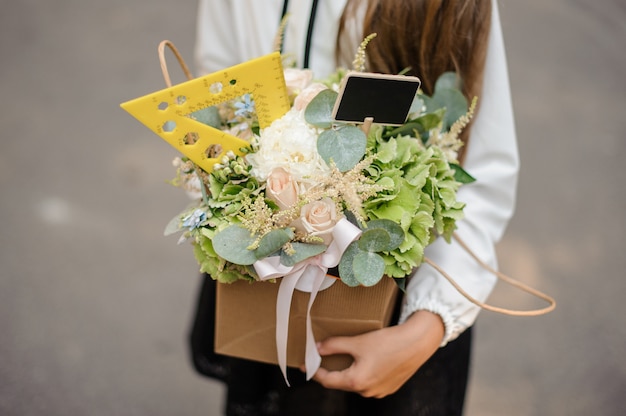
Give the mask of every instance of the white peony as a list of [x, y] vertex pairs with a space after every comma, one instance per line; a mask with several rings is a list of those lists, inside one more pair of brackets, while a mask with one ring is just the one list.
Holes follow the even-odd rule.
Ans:
[[291, 174], [296, 181], [305, 181], [313, 176], [328, 174], [330, 170], [317, 151], [317, 138], [322, 130], [309, 125], [304, 118], [304, 112], [293, 108], [279, 119], [275, 120], [271, 125], [261, 131], [258, 141], [259, 148], [257, 152], [247, 155], [247, 159], [253, 168], [251, 173], [261, 181], [265, 181], [270, 173], [277, 168], [282, 168]]

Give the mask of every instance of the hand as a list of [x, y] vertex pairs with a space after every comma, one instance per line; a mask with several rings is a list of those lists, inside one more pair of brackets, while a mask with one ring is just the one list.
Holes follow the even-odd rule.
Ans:
[[340, 371], [329, 371], [321, 367], [313, 378], [326, 388], [350, 391], [358, 393], [365, 397], [381, 398], [397, 391], [439, 348], [445, 332], [443, 322], [439, 316], [427, 311], [417, 311], [403, 324], [389, 327], [352, 337], [330, 337], [317, 345], [321, 356], [343, 353], [353, 355], [354, 361], [350, 368]]

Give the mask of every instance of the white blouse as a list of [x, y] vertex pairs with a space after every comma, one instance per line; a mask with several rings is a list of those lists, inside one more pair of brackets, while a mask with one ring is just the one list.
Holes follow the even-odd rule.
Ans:
[[[464, 220], [457, 222], [459, 235], [481, 258], [493, 267], [497, 267], [495, 245], [502, 236], [514, 210], [519, 163], [506, 60], [497, 2], [493, 0], [493, 9], [482, 93], [479, 98], [481, 106], [472, 126], [471, 135], [463, 167], [478, 181], [461, 187], [457, 198], [466, 203]], [[210, 73], [272, 52], [284, 0], [200, 0], [197, 28], [196, 63], [199, 74]], [[441, 316], [445, 326], [445, 333], [442, 346], [451, 341], [475, 322], [480, 309], [459, 294], [437, 271], [424, 263], [414, 274], [409, 282], [403, 304], [400, 322], [404, 321], [416, 310], [428, 310]], [[477, 299], [484, 301], [493, 289], [496, 278], [484, 270], [454, 241], [449, 244], [440, 238], [426, 249], [425, 255], [441, 266], [468, 292]], [[338, 22], [345, 6], [346, 0], [320, 0], [318, 6], [311, 44], [309, 66], [317, 77], [324, 77], [335, 71], [336, 67], [334, 56]], [[298, 64], [302, 65], [312, 0], [291, 0], [289, 4], [289, 18], [284, 41], [284, 53], [292, 54]], [[358, 30], [359, 25], [353, 22], [348, 40], [356, 50], [363, 37]], [[339, 62], [340, 66], [349, 67], [351, 62]]]

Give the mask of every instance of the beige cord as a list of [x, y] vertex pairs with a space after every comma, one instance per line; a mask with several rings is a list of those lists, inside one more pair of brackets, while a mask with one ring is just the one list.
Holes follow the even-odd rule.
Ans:
[[549, 306], [541, 309], [529, 310], [515, 310], [498, 307], [486, 304], [476, 299], [463, 290], [456, 281], [438, 265], [428, 258], [424, 257], [424, 262], [431, 266], [440, 273], [452, 284], [454, 288], [471, 302], [484, 309], [502, 314], [514, 316], [537, 316], [546, 314], [555, 309], [556, 305], [555, 299], [537, 290], [494, 269], [480, 259], [467, 245], [456, 233], [452, 236], [466, 252], [483, 268], [509, 284], [520, 289], [549, 303]]
[[172, 86], [171, 81], [167, 67], [165, 56], [165, 46], [169, 47], [174, 54], [180, 65], [184, 73], [188, 80], [194, 79], [191, 72], [182, 57], [173, 43], [168, 40], [164, 40], [160, 42], [158, 47], [158, 51], [161, 68], [165, 82], [168, 88]]

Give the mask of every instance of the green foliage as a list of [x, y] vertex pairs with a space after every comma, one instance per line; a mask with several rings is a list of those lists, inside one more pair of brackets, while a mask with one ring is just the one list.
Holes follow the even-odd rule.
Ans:
[[319, 135], [317, 143], [317, 149], [319, 154], [328, 165], [334, 164], [341, 172], [345, 172], [351, 169], [362, 159], [365, 154], [366, 148], [366, 136], [360, 129], [354, 126], [347, 125], [324, 131]]
[[288, 242], [294, 237], [294, 233], [292, 229], [288, 228], [282, 228], [278, 229], [274, 229], [263, 236], [260, 240], [258, 246], [254, 251], [256, 259], [260, 259], [276, 253]]
[[367, 171], [374, 183], [393, 181], [394, 186], [367, 200], [364, 205], [365, 211], [370, 219], [388, 221], [401, 229], [403, 234], [402, 242], [392, 249], [379, 252], [385, 263], [384, 274], [393, 277], [403, 277], [422, 262], [424, 249], [432, 240], [433, 233], [440, 234], [448, 239], [454, 229], [456, 220], [462, 216], [462, 204], [456, 201], [456, 192], [460, 184], [454, 177], [455, 172], [438, 148], [425, 148], [421, 142], [415, 140], [415, 136], [403, 135], [386, 138], [384, 129], [380, 128], [371, 130], [368, 140], [369, 150], [375, 154], [374, 167]]
[[[448, 163], [455, 157], [447, 156], [442, 149], [449, 137], [456, 138], [463, 126], [459, 122], [448, 136], [438, 133], [448, 131], [455, 122], [468, 111], [468, 102], [460, 91], [460, 81], [454, 73], [445, 73], [437, 80], [432, 98], [419, 93], [411, 108], [409, 120], [403, 126], [387, 127], [373, 124], [367, 136], [355, 125], [334, 123], [331, 116], [338, 94], [331, 89], [322, 91], [309, 103], [304, 113], [306, 122], [324, 131], [317, 137], [317, 152], [327, 164], [335, 167], [333, 181], [347, 180], [331, 194], [324, 194], [327, 190], [318, 191], [319, 197], [331, 197], [350, 221], [362, 229], [362, 235], [345, 250], [338, 266], [341, 280], [348, 286], [374, 286], [384, 275], [395, 278], [398, 287], [404, 288], [406, 276], [422, 263], [425, 248], [439, 235], [449, 240], [458, 220], [462, 218], [464, 205], [455, 198], [461, 184], [471, 183], [475, 179], [457, 164]], [[325, 252], [328, 246], [295, 234], [287, 224], [299, 214], [281, 224], [267, 220], [280, 211], [274, 202], [265, 199], [264, 184], [251, 175], [251, 167], [243, 157], [231, 155], [223, 159], [212, 173], [198, 172], [204, 184], [203, 199], [191, 205], [169, 222], [165, 230], [166, 235], [182, 231], [182, 238], [193, 242], [195, 256], [202, 270], [225, 284], [241, 279], [255, 280], [256, 274], [252, 266], [257, 260], [270, 256], [279, 256], [281, 264], [289, 267]], [[221, 119], [217, 108], [211, 107], [189, 115], [194, 119], [217, 128], [231, 127], [229, 122]], [[375, 190], [360, 199], [354, 189], [364, 189], [368, 186]], [[363, 199], [362, 212], [350, 210]], [[258, 122], [246, 120], [258, 135]], [[329, 84], [340, 82], [343, 72], [335, 79], [327, 80]], [[254, 142], [249, 152], [256, 150]], [[433, 137], [439, 138], [440, 142], [433, 142]], [[345, 198], [352, 191], [351, 198]]]
[[316, 127], [327, 129], [331, 127], [332, 123], [332, 113], [338, 94], [332, 90], [328, 89], [322, 91], [314, 97], [305, 109], [305, 120], [310, 124]]
[[353, 287], [359, 286], [361, 284], [359, 280], [357, 280], [354, 270], [354, 260], [357, 254], [362, 251], [358, 248], [358, 242], [356, 241], [350, 244], [343, 254], [340, 262], [338, 266], [338, 269], [341, 281], [348, 286]]
[[442, 127], [443, 131], [447, 131], [454, 123], [454, 122], [467, 113], [469, 106], [467, 100], [460, 90], [460, 78], [454, 73], [448, 72], [441, 75], [438, 79], [435, 85], [434, 93], [431, 98], [425, 95], [421, 97], [426, 107], [427, 112], [434, 112], [441, 109], [445, 109], [445, 114], [442, 121]]
[[286, 266], [291, 267], [298, 263], [307, 259], [323, 253], [327, 248], [327, 246], [322, 244], [311, 244], [296, 242], [291, 243], [291, 245], [293, 250], [290, 254], [283, 250], [280, 254], [281, 258], [281, 264]]
[[476, 181], [476, 179], [472, 176], [458, 164], [452, 164], [451, 162], [450, 167], [454, 170], [454, 174], [455, 180], [463, 184], [466, 184], [471, 183]]
[[254, 250], [247, 249], [254, 244], [256, 240], [255, 236], [251, 235], [249, 230], [238, 225], [232, 225], [215, 234], [213, 238], [213, 247], [217, 255], [230, 262], [241, 265], [252, 265], [257, 259]]
[[401, 136], [413, 136], [421, 139], [424, 144], [428, 141], [430, 131], [442, 125], [445, 114], [445, 109], [439, 109], [431, 113], [423, 114], [416, 118], [408, 120], [405, 124], [389, 130], [384, 134], [385, 138]]
[[346, 284], [350, 286], [362, 285], [367, 286], [372, 286], [379, 282], [384, 275], [386, 271], [385, 253], [396, 249], [404, 240], [404, 232], [401, 227], [392, 221], [384, 219], [382, 220], [373, 220], [367, 223], [364, 231], [359, 239], [351, 244], [344, 254], [339, 265], [339, 272], [341, 280]]
[[359, 251], [356, 255], [353, 261], [354, 274], [358, 281], [364, 286], [372, 286], [378, 283], [383, 276], [384, 275], [385, 265], [383, 258], [376, 253], [368, 251]]
[[391, 242], [391, 238], [388, 232], [383, 229], [375, 229], [377, 228], [364, 231], [358, 241], [358, 246], [360, 250], [370, 252], [377, 252], [382, 251], [389, 247]]
[[211, 106], [206, 108], [198, 110], [190, 114], [191, 118], [214, 128], [220, 128], [222, 124], [222, 121], [220, 117], [218, 108], [215, 106]]
[[395, 222], [383, 219], [373, 220], [367, 223], [367, 230], [373, 230], [380, 229], [384, 230], [389, 237], [389, 244], [385, 247], [382, 248], [382, 251], [390, 251], [400, 246], [400, 245], [404, 240], [405, 234], [402, 228]]

